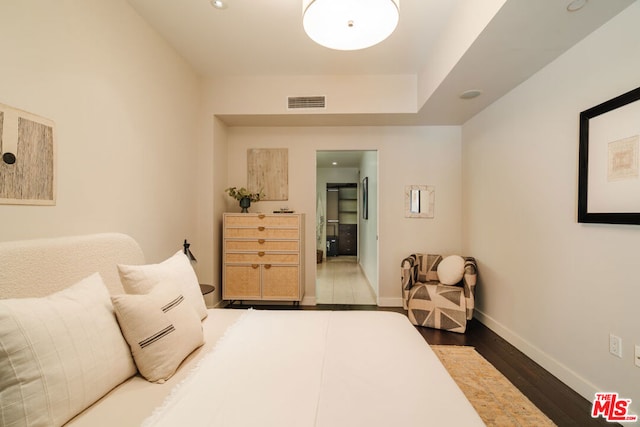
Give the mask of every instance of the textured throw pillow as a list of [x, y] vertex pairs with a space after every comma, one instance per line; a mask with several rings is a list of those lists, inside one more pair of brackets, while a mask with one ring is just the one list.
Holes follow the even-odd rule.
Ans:
[[202, 320], [207, 317], [207, 311], [197, 277], [189, 260], [182, 251], [179, 251], [168, 259], [159, 264], [139, 265], [118, 265], [119, 273], [125, 292], [129, 294], [148, 294], [159, 282], [171, 282], [178, 285], [187, 301], [192, 305]]
[[460, 256], [456, 255], [452, 255], [444, 258], [439, 264], [437, 268], [438, 277], [440, 282], [445, 285], [456, 285], [463, 279], [465, 260]]
[[60, 426], [85, 409], [113, 388], [135, 374], [136, 370], [129, 348], [121, 333], [115, 317], [107, 289], [100, 275], [96, 273], [68, 288], [44, 298], [25, 298], [0, 300], [0, 424], [10, 426]]
[[202, 324], [198, 315], [188, 303], [177, 286], [170, 282], [161, 282], [150, 293], [142, 295], [117, 295], [111, 297], [114, 309], [123, 334], [129, 344], [136, 364], [142, 376], [153, 382], [162, 382], [171, 377], [184, 359], [194, 350], [204, 343]]

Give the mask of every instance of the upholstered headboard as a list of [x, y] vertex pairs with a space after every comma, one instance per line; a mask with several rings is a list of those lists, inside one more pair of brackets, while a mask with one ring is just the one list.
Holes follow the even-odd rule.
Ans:
[[118, 274], [117, 264], [144, 264], [144, 255], [138, 243], [132, 238], [126, 235], [117, 233], [104, 233], [91, 235], [7, 242], [0, 242], [0, 298], [33, 297], [45, 296], [65, 288], [98, 271], [112, 294], [124, 293]]

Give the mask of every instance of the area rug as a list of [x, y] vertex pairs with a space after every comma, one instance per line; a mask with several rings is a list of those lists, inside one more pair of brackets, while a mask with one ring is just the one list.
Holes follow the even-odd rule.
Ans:
[[495, 368], [472, 347], [466, 346], [435, 345], [431, 347], [487, 426], [554, 426], [556, 425]]

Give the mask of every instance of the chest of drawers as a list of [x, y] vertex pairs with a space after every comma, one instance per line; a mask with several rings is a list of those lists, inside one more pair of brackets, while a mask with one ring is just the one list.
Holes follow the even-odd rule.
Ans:
[[276, 214], [226, 213], [223, 217], [223, 274], [222, 297], [226, 300], [251, 300], [300, 301], [304, 295], [303, 276], [304, 262], [303, 258], [304, 244], [304, 214]]

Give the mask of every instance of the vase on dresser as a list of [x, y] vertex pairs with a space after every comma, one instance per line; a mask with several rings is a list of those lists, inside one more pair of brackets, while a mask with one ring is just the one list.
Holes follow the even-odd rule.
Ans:
[[248, 213], [248, 208], [249, 208], [251, 203], [251, 199], [248, 197], [244, 197], [240, 199], [239, 204], [241, 208], [242, 208], [241, 213]]

